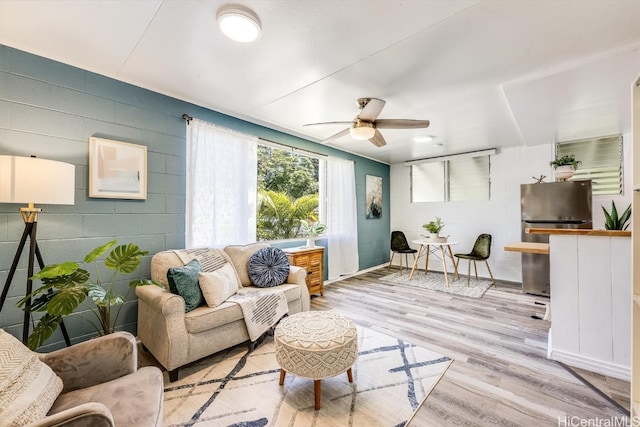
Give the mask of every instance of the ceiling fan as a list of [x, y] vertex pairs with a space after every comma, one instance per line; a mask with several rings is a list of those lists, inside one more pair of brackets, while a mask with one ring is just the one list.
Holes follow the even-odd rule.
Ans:
[[361, 111], [352, 121], [337, 121], [306, 124], [303, 126], [311, 126], [333, 124], [351, 124], [349, 127], [323, 140], [322, 143], [326, 143], [337, 139], [348, 134], [353, 138], [359, 140], [368, 140], [377, 147], [381, 147], [385, 145], [386, 141], [378, 129], [400, 129], [427, 128], [430, 124], [429, 120], [395, 119], [377, 119], [383, 108], [386, 102], [383, 100], [375, 98], [360, 98], [356, 101]]

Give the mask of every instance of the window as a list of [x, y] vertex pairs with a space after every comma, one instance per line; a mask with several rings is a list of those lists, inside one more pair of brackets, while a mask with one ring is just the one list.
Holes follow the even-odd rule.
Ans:
[[411, 164], [411, 188], [412, 202], [434, 202], [476, 200], [490, 200], [490, 156], [486, 155], [474, 156], [451, 156], [450, 160]]
[[556, 157], [573, 154], [577, 160], [581, 161], [571, 180], [592, 180], [592, 190], [594, 195], [613, 195], [622, 194], [622, 135], [556, 143]]
[[315, 221], [321, 218], [320, 199], [320, 183], [321, 171], [324, 167], [324, 160], [273, 144], [264, 143], [261, 141], [258, 147], [258, 157], [257, 168], [258, 172], [257, 213], [256, 235], [258, 241], [287, 239], [299, 237], [300, 219]]

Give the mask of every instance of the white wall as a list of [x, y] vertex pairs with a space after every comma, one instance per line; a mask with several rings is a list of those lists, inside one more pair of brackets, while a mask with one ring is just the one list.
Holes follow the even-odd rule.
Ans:
[[[545, 182], [553, 182], [553, 171], [549, 164], [553, 157], [553, 143], [533, 146], [523, 146], [515, 148], [500, 149], [491, 159], [491, 200], [487, 201], [420, 203], [410, 203], [410, 168], [400, 164], [391, 165], [391, 211], [390, 216], [391, 230], [402, 230], [410, 241], [418, 238], [426, 232], [421, 226], [439, 215], [446, 224], [440, 234], [450, 236], [448, 240], [460, 243], [452, 248], [454, 252], [469, 252], [477, 236], [483, 232], [493, 235], [492, 252], [489, 263], [495, 278], [508, 281], [521, 282], [521, 255], [516, 252], [507, 252], [502, 249], [506, 244], [521, 240], [520, 217], [520, 184], [536, 182], [532, 178], [546, 175]], [[631, 135], [626, 133], [623, 137], [623, 157], [625, 161], [624, 176], [624, 194], [620, 196], [593, 196], [593, 216], [594, 228], [604, 228], [604, 216], [601, 206], [605, 206], [609, 211], [612, 198], [621, 214], [631, 201]], [[478, 264], [478, 274], [488, 278], [488, 273], [483, 265]], [[429, 262], [430, 269], [441, 269], [441, 263]], [[461, 264], [461, 271], [466, 272], [466, 261]], [[400, 264], [396, 256], [393, 264]]]

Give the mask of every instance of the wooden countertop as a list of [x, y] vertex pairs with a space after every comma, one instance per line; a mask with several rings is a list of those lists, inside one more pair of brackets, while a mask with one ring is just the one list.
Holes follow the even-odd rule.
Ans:
[[528, 228], [524, 231], [527, 233], [534, 234], [575, 235], [598, 236], [623, 237], [631, 237], [631, 231], [610, 230], [590, 229], [561, 229], [539, 228]]
[[521, 242], [514, 242], [505, 246], [503, 250], [507, 251], [524, 252], [528, 253], [545, 254], [549, 254], [549, 243]]

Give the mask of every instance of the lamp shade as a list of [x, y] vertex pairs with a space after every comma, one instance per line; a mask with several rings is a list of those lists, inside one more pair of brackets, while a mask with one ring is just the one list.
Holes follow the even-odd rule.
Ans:
[[27, 157], [0, 155], [0, 203], [21, 203], [73, 205], [75, 196], [75, 166], [67, 163], [31, 157]]

